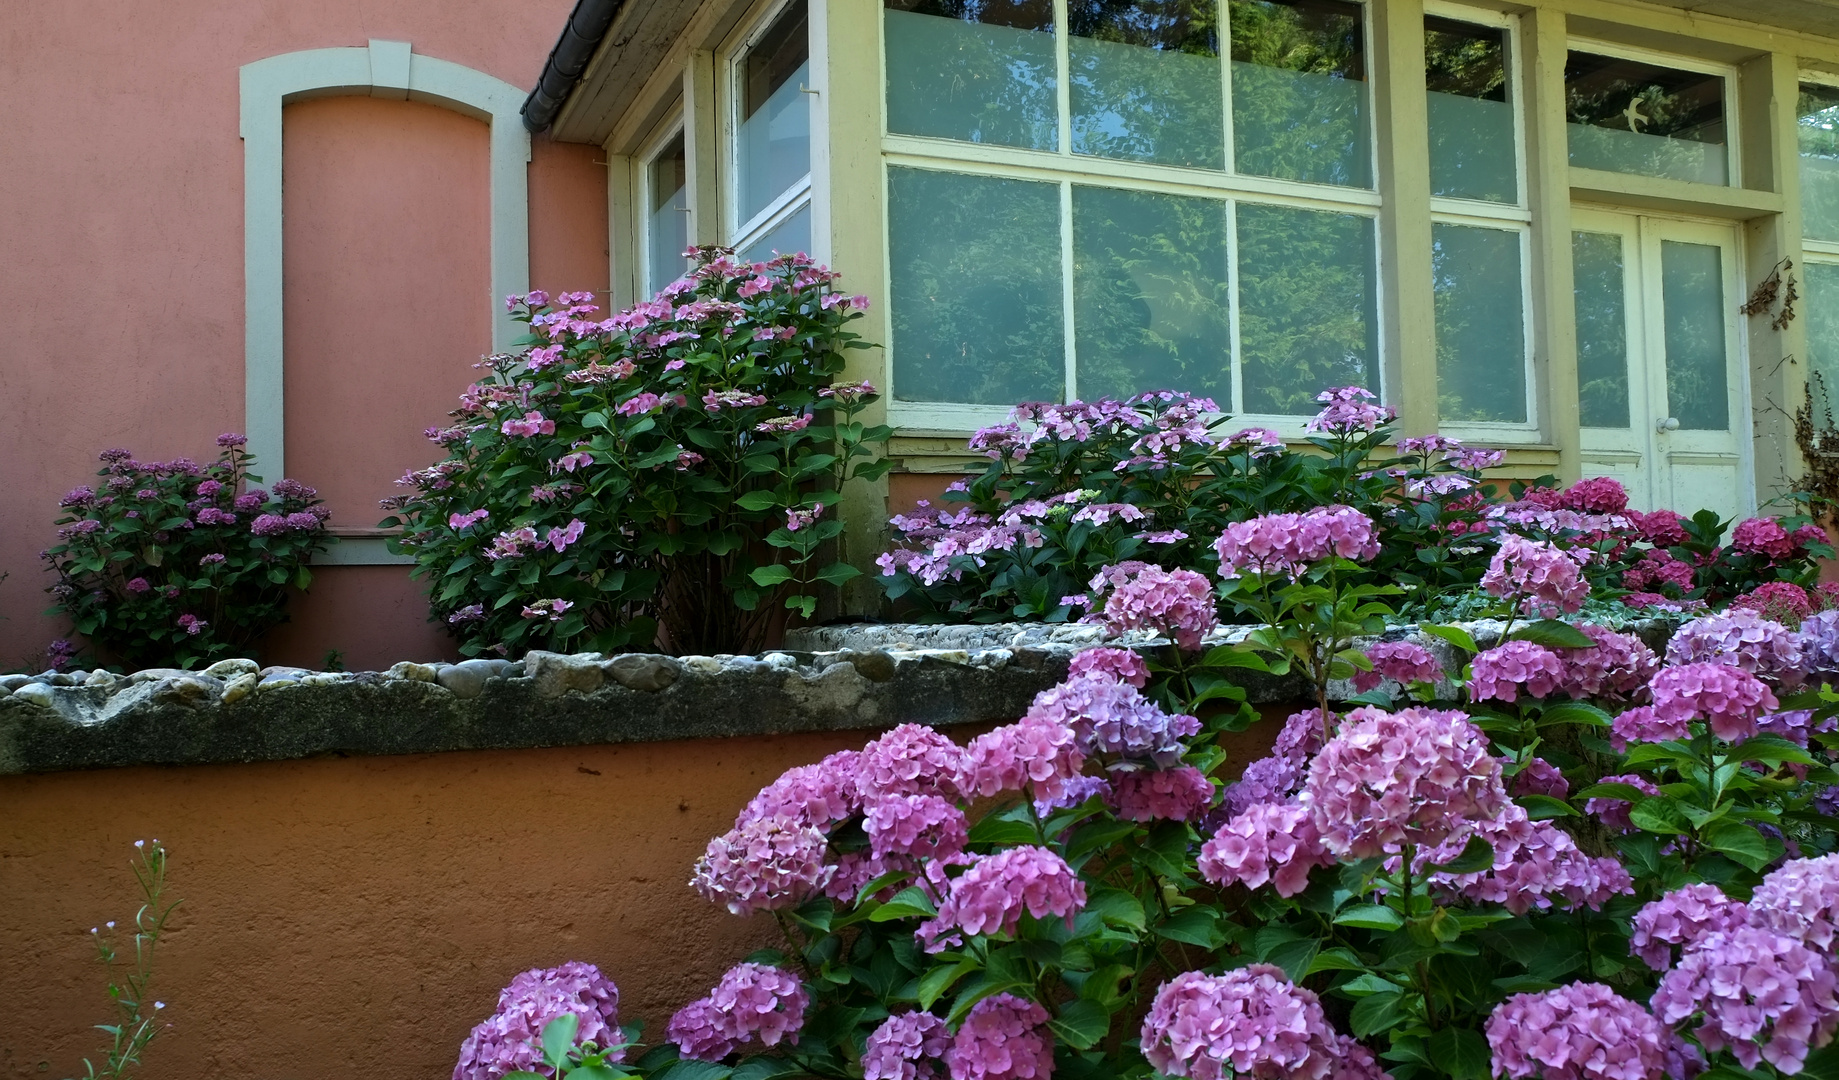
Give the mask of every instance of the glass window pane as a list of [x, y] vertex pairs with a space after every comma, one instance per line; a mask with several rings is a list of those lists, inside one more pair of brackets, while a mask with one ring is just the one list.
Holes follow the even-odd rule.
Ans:
[[900, 400], [1006, 405], [1026, 400], [1062, 400], [1065, 383], [1065, 361], [1059, 187], [1053, 184], [893, 167], [889, 169], [889, 243], [894, 391]]
[[1718, 75], [1672, 69], [1620, 58], [1575, 51], [1568, 54], [1566, 77], [1570, 164], [1580, 167], [1718, 185], [1729, 183], [1723, 81]]
[[1669, 415], [1679, 420], [1681, 429], [1726, 431], [1730, 428], [1724, 292], [1720, 250], [1717, 246], [1670, 241], [1662, 241], [1662, 292]]
[[687, 180], [686, 156], [683, 139], [680, 133], [648, 166], [647, 273], [646, 291], [654, 293], [683, 273], [690, 263], [681, 255], [688, 245]]
[[1327, 388], [1357, 384], [1379, 393], [1374, 224], [1371, 218], [1330, 212], [1240, 203], [1237, 208], [1237, 246], [1243, 410], [1248, 413], [1310, 415], [1320, 409], [1314, 395]]
[[1217, 3], [1213, 0], [1070, 0], [1068, 11], [1073, 153], [1217, 169], [1224, 169], [1224, 109]]
[[810, 205], [807, 201], [794, 214], [783, 220], [745, 250], [741, 257], [751, 262], [770, 260], [775, 254], [810, 253], [812, 246], [811, 213]]
[[794, 0], [740, 64], [741, 87], [738, 141], [739, 222], [744, 224], [810, 172], [810, 114], [807, 95], [799, 89], [809, 81], [806, 0]]
[[1506, 30], [1435, 17], [1425, 17], [1426, 72], [1430, 145], [1431, 185], [1432, 195], [1507, 203], [1518, 203], [1517, 162], [1513, 106], [1509, 97]]
[[1804, 83], [1800, 88], [1798, 115], [1801, 193], [1805, 237], [1839, 242], [1839, 88]]
[[1808, 322], [1807, 326], [1810, 372], [1816, 407], [1829, 410], [1839, 398], [1839, 264], [1808, 262], [1803, 264], [1807, 296], [1804, 308]]
[[1573, 252], [1580, 417], [1581, 426], [1625, 429], [1630, 426], [1627, 299], [1622, 235], [1578, 231], [1573, 233]]
[[1078, 396], [1088, 401], [1101, 397], [1125, 398], [1148, 390], [1171, 389], [1211, 397], [1225, 409], [1231, 410], [1231, 341], [1227, 230], [1228, 203], [1219, 200], [1079, 186], [1073, 190], [1075, 321]]
[[1230, 0], [1232, 101], [1236, 168], [1241, 173], [1357, 187], [1371, 187], [1362, 7], [1345, 0]]
[[1053, 6], [1051, 0], [885, 0], [888, 130], [892, 133], [1050, 150], [1058, 149], [1057, 88]]
[[1441, 223], [1433, 225], [1433, 267], [1439, 415], [1445, 421], [1525, 423], [1528, 419], [1520, 232]]

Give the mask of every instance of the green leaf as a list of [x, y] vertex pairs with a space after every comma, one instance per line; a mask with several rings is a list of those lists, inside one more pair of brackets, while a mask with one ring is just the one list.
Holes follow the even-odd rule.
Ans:
[[568, 1080], [620, 1080], [623, 1074], [603, 1065], [587, 1065], [568, 1070], [564, 1074]]
[[1631, 803], [1638, 803], [1649, 797], [1649, 793], [1631, 784], [1623, 782], [1611, 782], [1592, 785], [1574, 794], [1573, 798], [1584, 799], [1603, 797], [1617, 799]]
[[1110, 1030], [1110, 1014], [1103, 1006], [1094, 1001], [1078, 998], [1061, 1005], [1057, 1016], [1049, 1021], [1049, 1027], [1068, 1045], [1077, 1050], [1085, 1050], [1097, 1044]]
[[1777, 853], [1772, 851], [1765, 838], [1749, 825], [1728, 821], [1717, 821], [1708, 826], [1701, 834], [1702, 841], [1709, 847], [1725, 855], [1753, 871], [1759, 871], [1770, 863]]
[[1218, 927], [1218, 913], [1214, 908], [1204, 905], [1194, 905], [1183, 909], [1156, 928], [1157, 935], [1167, 939], [1194, 945], [1211, 950], [1219, 948], [1226, 940]]
[[782, 1058], [761, 1056], [748, 1059], [733, 1070], [731, 1080], [775, 1080], [779, 1077], [797, 1076], [805, 1074], [803, 1068], [796, 1063]]
[[1514, 800], [1525, 809], [1530, 820], [1538, 821], [1570, 816], [1581, 816], [1579, 811], [1563, 800], [1543, 795], [1523, 795]]
[[753, 490], [742, 495], [736, 501], [737, 505], [746, 510], [756, 512], [771, 508], [779, 504], [779, 499], [776, 493], [769, 490]]
[[1319, 942], [1312, 937], [1282, 943], [1269, 951], [1266, 960], [1284, 970], [1287, 976], [1293, 981], [1300, 980], [1312, 964], [1319, 947]]
[[1645, 798], [1631, 809], [1629, 815], [1630, 823], [1643, 831], [1669, 835], [1685, 835], [1691, 832], [1690, 822], [1675, 800], [1663, 795]]
[[963, 976], [978, 969], [980, 965], [974, 960], [965, 960], [952, 965], [932, 968], [920, 977], [918, 989], [918, 1002], [922, 1010], [929, 1010], [944, 993]]
[[991, 816], [984, 818], [969, 830], [968, 837], [969, 842], [1003, 846], [1032, 845], [1039, 840], [1033, 827], [1025, 822]]
[[1392, 930], [1401, 927], [1404, 921], [1399, 913], [1383, 905], [1369, 904], [1351, 908], [1334, 918], [1334, 924], [1376, 930]]
[[726, 1080], [733, 1073], [730, 1068], [718, 1064], [689, 1059], [681, 1059], [654, 1075], [652, 1080]]
[[923, 890], [916, 886], [909, 886], [876, 909], [870, 916], [872, 922], [883, 922], [901, 918], [920, 917], [931, 917], [937, 914], [937, 909]]
[[792, 579], [794, 575], [790, 568], [779, 564], [771, 564], [765, 566], [757, 567], [750, 572], [750, 578], [758, 585], [764, 588], [772, 587]]
[[543, 1029], [541, 1038], [546, 1059], [553, 1063], [565, 1060], [567, 1053], [574, 1045], [580, 1019], [574, 1014], [565, 1012], [548, 1022]]
[[1405, 1016], [1402, 1003], [1403, 993], [1395, 990], [1370, 995], [1357, 1002], [1350, 1013], [1349, 1023], [1354, 1036], [1363, 1038], [1396, 1026]]
[[1434, 868], [1439, 871], [1452, 874], [1476, 873], [1490, 868], [1494, 861], [1494, 853], [1491, 843], [1479, 836], [1471, 836], [1463, 850], [1453, 859]]
[[1420, 625], [1419, 629], [1425, 633], [1438, 638], [1470, 653], [1476, 653], [1480, 650], [1470, 634], [1460, 627], [1451, 625]]
[[1547, 619], [1522, 626], [1509, 634], [1506, 640], [1523, 640], [1550, 648], [1571, 648], [1588, 649], [1598, 647], [1595, 641], [1568, 623], [1559, 620]]
[[1129, 929], [1141, 932], [1146, 927], [1145, 912], [1141, 903], [1135, 896], [1124, 890], [1108, 887], [1096, 891], [1090, 896], [1086, 911], [1095, 915], [1104, 925]]
[[1815, 764], [1816, 760], [1803, 749], [1786, 739], [1776, 735], [1763, 734], [1751, 738], [1732, 748], [1729, 756], [1736, 761], [1752, 761], [1773, 764], [1788, 762], [1805, 765]]
[[1540, 728], [1565, 724], [1577, 724], [1591, 727], [1606, 728], [1611, 725], [1611, 718], [1605, 711], [1584, 702], [1568, 701], [1551, 704], [1542, 709], [1538, 723]]
[[1345, 947], [1337, 947], [1320, 952], [1312, 962], [1306, 974], [1313, 974], [1324, 971], [1364, 971], [1366, 966], [1355, 951]]
[[1451, 1025], [1441, 1028], [1431, 1035], [1429, 1046], [1431, 1059], [1455, 1080], [1487, 1080], [1490, 1073], [1491, 1053], [1487, 1041], [1480, 1033], [1470, 1029]]

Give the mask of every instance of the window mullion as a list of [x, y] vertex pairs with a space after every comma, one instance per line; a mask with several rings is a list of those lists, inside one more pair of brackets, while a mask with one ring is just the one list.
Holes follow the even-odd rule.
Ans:
[[1061, 157], [1071, 157], [1070, 53], [1070, 25], [1068, 0], [1054, 0], [1056, 73], [1057, 151]]
[[[1063, 336], [1065, 360], [1063, 398], [1068, 401], [1078, 400], [1076, 332], [1075, 321], [1074, 242], [1072, 212], [1072, 183], [1064, 180], [1060, 185], [1062, 294], [1063, 302]], [[1059, 1], [1064, 9], [1064, 0]]]

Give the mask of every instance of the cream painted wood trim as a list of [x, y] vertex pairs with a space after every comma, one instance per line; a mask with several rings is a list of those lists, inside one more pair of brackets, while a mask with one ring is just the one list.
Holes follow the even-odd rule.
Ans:
[[1401, 431], [1412, 436], [1438, 431], [1438, 382], [1432, 256], [1432, 215], [1430, 203], [1430, 159], [1425, 66], [1424, 7], [1420, 0], [1390, 0], [1368, 6], [1374, 31], [1369, 53], [1375, 60], [1375, 139], [1378, 149], [1377, 189], [1383, 203], [1379, 217], [1381, 354], [1385, 398], [1399, 409]]
[[[247, 64], [240, 69], [240, 131], [245, 153], [245, 432], [263, 475], [272, 481], [285, 476], [283, 216], [283, 106], [293, 101], [319, 97], [358, 95], [431, 103], [486, 122], [490, 129], [490, 294], [479, 301], [490, 305], [494, 351], [508, 351], [520, 332], [501, 304], [505, 295], [527, 291], [529, 278], [528, 193], [529, 135], [518, 116], [525, 92], [491, 75], [451, 62], [412, 53], [409, 43], [372, 40], [366, 48], [329, 48], [286, 53]], [[355, 546], [338, 562], [357, 561]], [[399, 561], [385, 553], [369, 562]]]
[[1562, 11], [1542, 7], [1521, 15], [1519, 71], [1526, 119], [1527, 201], [1532, 213], [1532, 308], [1527, 314], [1533, 331], [1535, 385], [1548, 439], [1559, 448], [1557, 476], [1567, 484], [1581, 479], [1582, 465], [1571, 216], [1573, 197], [1565, 100], [1565, 75], [1569, 46], [1568, 19]]

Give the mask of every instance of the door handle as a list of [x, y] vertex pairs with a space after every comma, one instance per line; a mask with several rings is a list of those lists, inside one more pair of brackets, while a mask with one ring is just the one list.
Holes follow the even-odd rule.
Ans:
[[1680, 423], [1675, 417], [1663, 417], [1656, 420], [1656, 428], [1657, 432], [1664, 433], [1675, 431], [1679, 429]]

